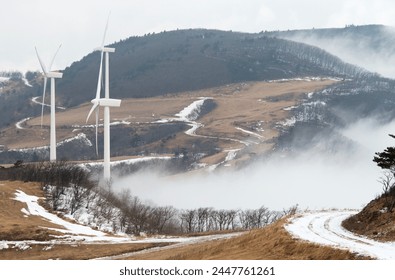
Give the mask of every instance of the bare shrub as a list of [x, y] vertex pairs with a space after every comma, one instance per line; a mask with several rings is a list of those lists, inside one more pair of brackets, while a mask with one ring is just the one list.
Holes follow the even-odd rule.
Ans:
[[382, 185], [382, 196], [385, 200], [384, 205], [388, 212], [392, 212], [394, 210], [395, 206], [395, 180], [394, 173], [389, 171], [385, 171], [379, 181]]

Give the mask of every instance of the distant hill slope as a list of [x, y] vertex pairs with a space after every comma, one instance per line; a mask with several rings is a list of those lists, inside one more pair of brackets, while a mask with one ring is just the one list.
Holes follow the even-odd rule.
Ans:
[[[132, 37], [111, 45], [116, 48], [116, 52], [110, 56], [111, 96], [119, 98], [156, 96], [171, 93], [213, 87], [237, 82], [288, 78], [302, 76], [337, 76], [354, 77], [360, 75], [369, 75], [365, 70], [345, 63], [336, 57], [318, 48], [307, 45], [286, 40], [268, 37], [263, 34], [253, 34], [229, 32], [213, 30], [192, 29], [167, 32], [139, 37]], [[88, 101], [94, 97], [99, 65], [99, 53], [95, 52], [88, 55], [80, 61], [74, 63], [63, 71], [63, 78], [58, 83], [57, 95], [65, 106], [69, 107]]]
[[265, 35], [301, 42], [322, 48], [346, 62], [360, 66], [370, 71], [375, 72], [390, 78], [395, 78], [395, 28], [382, 25], [371, 25], [357, 26], [351, 25], [344, 28], [311, 29], [305, 30], [293, 30], [278, 32], [266, 32]]

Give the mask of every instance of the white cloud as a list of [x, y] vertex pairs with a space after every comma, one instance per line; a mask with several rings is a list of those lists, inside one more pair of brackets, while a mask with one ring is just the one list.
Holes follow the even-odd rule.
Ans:
[[337, 3], [337, 12], [330, 15], [328, 22], [333, 25], [342, 26], [349, 24], [361, 25], [379, 23], [389, 25], [394, 25], [395, 21], [395, 17], [394, 2], [386, 0], [375, 1], [357, 0], [348, 0]]
[[273, 1], [263, 0], [208, 0], [192, 1], [170, 0], [166, 1], [154, 0], [115, 0], [111, 1], [97, 0], [76, 0], [62, 1], [40, 0], [33, 1], [27, 0], [10, 1], [6, 0], [0, 0], [0, 24], [2, 28], [2, 35], [0, 39], [0, 54], [2, 58], [0, 69], [40, 69], [35, 57], [34, 48], [35, 44], [42, 50], [43, 56], [51, 56], [54, 48], [63, 42], [63, 47], [55, 63], [57, 68], [64, 68], [89, 53], [100, 42], [108, 12], [112, 11], [107, 42], [112, 42], [132, 36], [181, 28], [208, 28], [249, 32], [258, 32], [262, 30], [278, 30], [329, 27], [340, 27], [352, 23], [358, 24], [371, 23], [393, 24], [395, 19], [395, 3], [388, 0], [364, 1], [351, 0], [343, 1], [339, 0], [325, 1], [302, 0], [298, 1], [284, 0]]

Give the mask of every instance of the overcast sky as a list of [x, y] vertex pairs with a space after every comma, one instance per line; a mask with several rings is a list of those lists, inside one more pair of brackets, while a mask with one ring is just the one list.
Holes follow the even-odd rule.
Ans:
[[48, 61], [61, 43], [62, 47], [54, 64], [54, 69], [63, 69], [89, 53], [101, 43], [107, 16], [111, 10], [110, 20], [106, 43], [112, 43], [128, 37], [167, 30], [190, 28], [206, 28], [250, 32], [258, 32], [264, 30], [278, 30], [335, 27], [343, 27], [348, 24], [362, 25], [367, 24], [382, 24], [395, 26], [395, 1], [387, 0], [320, 0], [193, 0], [74, 0], [0, 0], [0, 21], [1, 25], [0, 50], [0, 70], [40, 70], [33, 46], [37, 46], [44, 61]]

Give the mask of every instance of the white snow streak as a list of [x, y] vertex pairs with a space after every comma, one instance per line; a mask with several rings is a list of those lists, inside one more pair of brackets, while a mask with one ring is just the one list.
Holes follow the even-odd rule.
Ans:
[[22, 78], [22, 80], [26, 86], [31, 87], [33, 87], [26, 78]]
[[[42, 96], [36, 96], [38, 97], [33, 97], [31, 100], [32, 102], [41, 106], [43, 105], [47, 107], [51, 107], [51, 105], [49, 104], [43, 103], [36, 100]], [[56, 107], [57, 109], [66, 110], [66, 108], [65, 107], [57, 106]]]
[[[146, 157], [143, 157], [130, 159], [114, 161], [113, 161], [109, 164], [114, 167], [115, 166], [123, 164], [129, 165], [153, 160], [169, 160], [173, 157], [167, 156], [150, 156]], [[96, 166], [103, 165], [103, 162], [88, 162], [90, 163], [86, 163], [80, 164], [80, 166], [91, 167]]]
[[[125, 125], [129, 125], [132, 123], [127, 121], [122, 120], [120, 121], [115, 121], [110, 123], [110, 126]], [[96, 126], [96, 124], [92, 125], [72, 125], [73, 128], [95, 128]], [[98, 127], [102, 127], [105, 125], [103, 124], [98, 124]]]
[[[59, 147], [67, 143], [72, 141], [79, 140], [88, 146], [92, 146], [93, 145], [89, 139], [88, 139], [84, 133], [79, 133], [79, 134], [73, 137], [69, 138], [66, 139], [57, 143], [56, 146]], [[8, 151], [23, 152], [32, 152], [37, 151], [44, 150], [49, 148], [49, 146], [42, 146], [40, 147], [29, 148], [15, 149], [11, 149]]]
[[27, 118], [25, 118], [15, 124], [16, 128], [19, 129], [24, 129], [26, 128], [22, 127], [22, 124], [28, 120], [32, 118], [29, 117]]
[[264, 137], [257, 133], [244, 129], [240, 128], [241, 127], [236, 127], [236, 129], [248, 134], [249, 134], [256, 137], [257, 138], [261, 140], [265, 139], [264, 138]]
[[307, 212], [298, 217], [292, 219], [285, 227], [294, 237], [315, 243], [334, 247], [342, 249], [346, 249], [358, 254], [370, 256], [377, 259], [395, 260], [395, 242], [380, 242], [361, 236], [356, 235], [348, 231], [341, 226], [342, 221], [349, 217], [349, 216], [358, 213], [355, 211], [323, 211], [321, 212]]

